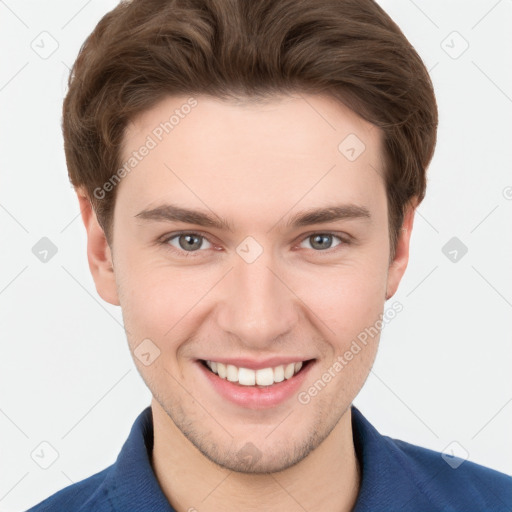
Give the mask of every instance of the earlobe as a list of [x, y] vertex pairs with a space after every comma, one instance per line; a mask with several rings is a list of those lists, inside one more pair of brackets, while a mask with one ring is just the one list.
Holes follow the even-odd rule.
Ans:
[[396, 292], [407, 267], [409, 256], [410, 239], [412, 231], [413, 224], [416, 205], [416, 201], [411, 201], [407, 207], [401, 229], [399, 233], [394, 258], [389, 267], [388, 272], [386, 295], [386, 300], [392, 297]]
[[87, 234], [87, 256], [90, 270], [95, 283], [98, 294], [107, 302], [113, 305], [120, 305], [118, 297], [111, 250], [106, 239], [104, 232], [97, 219], [96, 214], [86, 193], [83, 188], [77, 188], [76, 191], [79, 202], [80, 210], [82, 218]]

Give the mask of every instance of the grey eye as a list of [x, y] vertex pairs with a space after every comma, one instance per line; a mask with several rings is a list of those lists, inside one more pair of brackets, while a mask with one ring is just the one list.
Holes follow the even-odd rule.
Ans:
[[[209, 244], [209, 243], [203, 236], [192, 233], [187, 233], [178, 235], [169, 239], [168, 243], [177, 249], [181, 249], [188, 252], [195, 252], [202, 247], [204, 243]], [[177, 239], [179, 246], [178, 248], [174, 243]], [[207, 248], [211, 248], [211, 243]]]
[[310, 236], [305, 239], [302, 243], [309, 242], [312, 248], [316, 250], [324, 250], [332, 248], [333, 246], [333, 239], [338, 239], [340, 242], [334, 246], [341, 244], [341, 239], [337, 236], [330, 234], [319, 233]]

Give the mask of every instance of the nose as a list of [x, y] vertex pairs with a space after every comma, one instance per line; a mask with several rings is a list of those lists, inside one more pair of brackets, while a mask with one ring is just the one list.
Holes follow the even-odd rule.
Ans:
[[299, 300], [292, 292], [293, 287], [286, 283], [286, 275], [280, 271], [268, 253], [265, 251], [256, 261], [249, 263], [236, 256], [233, 269], [222, 282], [222, 300], [218, 311], [217, 320], [220, 328], [226, 333], [235, 336], [239, 345], [251, 349], [274, 349], [278, 338], [291, 332], [298, 321], [299, 315]]

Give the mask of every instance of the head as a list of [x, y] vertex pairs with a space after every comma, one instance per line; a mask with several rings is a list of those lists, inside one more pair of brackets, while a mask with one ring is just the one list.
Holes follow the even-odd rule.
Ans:
[[[205, 381], [203, 360], [287, 358], [310, 363], [301, 391], [313, 385], [349, 348], [358, 335], [379, 320], [385, 301], [394, 294], [407, 265], [414, 211], [425, 195], [426, 171], [435, 147], [437, 112], [432, 85], [421, 59], [392, 20], [372, 0], [167, 1], [137, 0], [122, 3], [105, 16], [87, 39], [72, 70], [64, 106], [63, 127], [69, 176], [79, 198], [88, 236], [88, 259], [99, 295], [122, 308], [128, 341], [135, 363], [172, 428], [180, 432], [211, 461], [237, 471], [269, 472], [284, 469], [303, 459], [329, 435], [363, 385], [375, 357], [379, 336], [373, 337], [315, 399], [304, 405], [295, 397], [272, 407], [244, 407], [226, 401]], [[260, 457], [248, 467], [244, 459], [236, 456], [249, 441], [258, 447]], [[151, 347], [145, 361], [136, 356], [140, 347]], [[290, 412], [290, 419], [268, 434]]]

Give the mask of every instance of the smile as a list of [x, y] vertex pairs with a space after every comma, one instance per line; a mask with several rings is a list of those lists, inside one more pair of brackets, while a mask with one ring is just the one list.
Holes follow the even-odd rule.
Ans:
[[265, 360], [256, 361], [252, 359], [225, 360], [221, 362], [212, 360], [200, 359], [196, 360], [196, 366], [200, 371], [198, 375], [200, 382], [204, 378], [208, 384], [208, 388], [212, 389], [221, 397], [241, 407], [252, 409], [265, 409], [275, 407], [285, 403], [298, 393], [299, 389], [309, 374], [316, 365], [316, 359], [293, 360], [289, 358], [275, 357]]
[[213, 361], [205, 361], [206, 366], [214, 373], [218, 375], [220, 378], [225, 379], [233, 383], [237, 383], [243, 386], [269, 386], [291, 378], [300, 371], [303, 365], [302, 361], [298, 362], [255, 370], [237, 366], [230, 364], [226, 365], [222, 363]]

